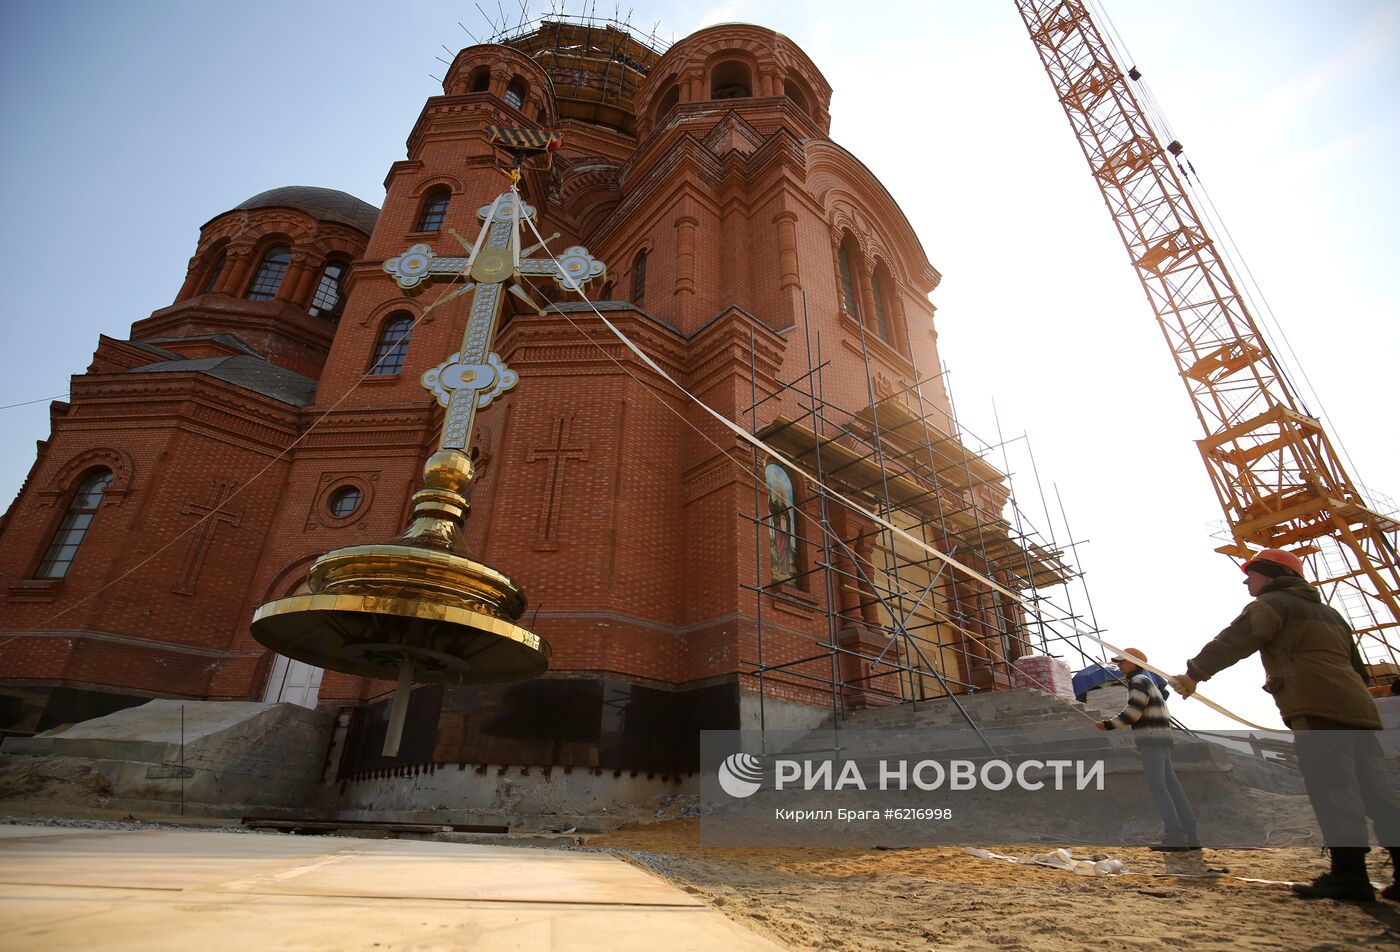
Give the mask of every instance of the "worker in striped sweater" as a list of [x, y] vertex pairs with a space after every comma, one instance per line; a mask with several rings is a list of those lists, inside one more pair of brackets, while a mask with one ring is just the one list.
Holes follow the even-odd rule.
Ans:
[[1173, 742], [1170, 719], [1163, 694], [1155, 682], [1137, 662], [1148, 660], [1140, 649], [1131, 648], [1112, 660], [1126, 679], [1129, 691], [1127, 704], [1119, 714], [1097, 725], [1103, 731], [1132, 727], [1134, 740], [1142, 757], [1145, 782], [1164, 824], [1164, 841], [1156, 849], [1169, 852], [1199, 849], [1196, 820], [1189, 800], [1177, 776], [1172, 759]]

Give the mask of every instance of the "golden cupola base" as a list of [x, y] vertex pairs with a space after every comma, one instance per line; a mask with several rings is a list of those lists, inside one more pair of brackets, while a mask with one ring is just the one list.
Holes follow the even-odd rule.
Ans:
[[540, 675], [548, 668], [549, 646], [542, 638], [514, 623], [524, 611], [525, 595], [507, 576], [462, 554], [462, 526], [469, 507], [466, 495], [475, 473], [469, 457], [459, 449], [440, 449], [426, 462], [423, 489], [415, 493], [412, 523], [402, 535], [388, 544], [354, 546], [328, 552], [314, 563], [308, 577], [310, 592], [262, 604], [253, 617], [252, 632], [259, 643], [295, 660], [333, 670], [398, 681], [384, 752], [388, 756], [397, 753], [412, 682], [459, 684], [516, 681]]
[[[522, 256], [546, 244], [532, 225], [536, 210], [520, 199], [518, 167], [507, 172], [512, 187], [476, 212], [483, 229], [466, 257], [438, 257], [427, 244], [415, 244], [382, 266], [406, 292], [439, 278], [457, 286], [421, 308], [424, 313], [469, 291], [473, 294], [460, 350], [421, 376], [424, 387], [435, 394], [445, 411], [438, 449], [425, 463], [423, 488], [414, 494], [411, 524], [390, 544], [347, 547], [323, 555], [309, 570], [309, 593], [263, 604], [254, 615], [251, 631], [258, 642], [291, 658], [333, 670], [398, 680], [383, 751], [387, 757], [397, 754], [413, 681], [459, 684], [518, 681], [545, 673], [550, 649], [540, 637], [515, 624], [527, 604], [522, 591], [503, 573], [467, 558], [462, 536], [475, 469], [467, 453], [476, 415], [518, 382], [518, 374], [491, 351], [505, 291], [529, 301], [522, 275], [552, 278], [562, 290], [579, 293], [589, 281], [606, 279], [606, 267], [579, 245], [543, 260]], [[559, 140], [539, 131], [490, 128], [491, 142], [508, 141], [519, 164], [529, 152], [548, 152]], [[520, 228], [532, 229], [540, 243], [522, 253]]]

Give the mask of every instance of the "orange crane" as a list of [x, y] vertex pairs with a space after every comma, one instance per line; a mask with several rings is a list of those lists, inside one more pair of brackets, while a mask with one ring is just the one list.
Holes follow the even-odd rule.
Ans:
[[1387, 637], [1400, 623], [1400, 560], [1396, 554], [1400, 523], [1370, 506], [1356, 486], [1319, 420], [1306, 411], [1246, 305], [1220, 251], [1204, 227], [1173, 162], [1183, 149], [1175, 140], [1163, 148], [1128, 82], [1140, 77], [1134, 67], [1124, 76], [1082, 0], [1016, 0], [1017, 6], [1087, 160], [1153, 310], [1205, 433], [1197, 443], [1233, 539], [1216, 551], [1241, 559], [1260, 548], [1287, 548], [1302, 556], [1325, 598], [1347, 616], [1358, 636], [1361, 652], [1377, 674], [1396, 674], [1397, 654]]

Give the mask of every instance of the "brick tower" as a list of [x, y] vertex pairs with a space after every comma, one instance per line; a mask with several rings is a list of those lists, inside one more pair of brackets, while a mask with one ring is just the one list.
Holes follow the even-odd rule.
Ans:
[[[510, 40], [463, 49], [409, 132], [406, 157], [388, 169], [382, 210], [332, 190], [292, 187], [265, 192], [206, 223], [177, 301], [133, 325], [129, 340], [102, 337], [88, 372], [73, 378], [71, 403], [53, 405], [53, 431], [4, 521], [0, 561], [0, 728], [29, 733], [157, 697], [293, 701], [351, 711], [340, 775], [355, 784], [406, 766], [446, 763], [641, 772], [667, 781], [695, 768], [697, 729], [756, 725], [761, 691], [767, 726], [815, 724], [833, 707], [887, 703], [924, 688], [872, 665], [890, 626], [867, 581], [826, 583], [817, 568], [878, 562], [879, 534], [851, 514], [823, 513], [800, 475], [761, 458], [647, 368], [598, 322], [590, 307], [557, 292], [545, 317], [510, 299], [495, 349], [521, 382], [479, 415], [473, 448], [479, 474], [466, 530], [471, 555], [510, 574], [530, 598], [523, 620], [553, 647], [547, 675], [512, 685], [418, 688], [398, 758], [377, 755], [388, 683], [308, 668], [264, 650], [247, 633], [256, 606], [304, 590], [308, 565], [329, 549], [389, 539], [402, 529], [442, 412], [419, 378], [457, 349], [470, 296], [424, 312], [429, 295], [405, 295], [382, 264], [417, 242], [451, 255], [481, 226], [476, 213], [506, 186], [482, 129], [489, 124], [562, 129], [566, 139], [552, 170], [528, 172], [521, 188], [553, 250], [582, 243], [610, 269], [596, 307], [695, 396], [797, 457], [811, 451], [812, 341], [822, 341], [822, 402], [885, 426], [930, 420], [945, 455], [958, 453], [941, 384], [923, 385], [916, 405], [898, 393], [939, 367], [930, 294], [940, 280], [896, 202], [859, 160], [828, 138], [830, 85], [788, 38], [754, 25], [712, 26], [659, 52], [623, 31], [550, 21]], [[977, 599], [967, 583], [928, 577], [938, 605], [962, 602], [961, 623], [930, 646], [927, 672], [961, 688], [1005, 685], [1004, 661], [1018, 653], [1014, 619]], [[995, 472], [939, 492], [967, 511], [999, 512], [1005, 499]], [[835, 638], [840, 656], [755, 675], [755, 658], [801, 661]], [[839, 485], [870, 489], [855, 463]], [[993, 573], [987, 551], [959, 555]], [[988, 468], [962, 453], [957, 466]]]

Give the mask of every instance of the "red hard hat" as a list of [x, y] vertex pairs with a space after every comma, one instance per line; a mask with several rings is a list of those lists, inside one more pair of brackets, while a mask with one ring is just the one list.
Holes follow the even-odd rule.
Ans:
[[1270, 548], [1257, 552], [1241, 566], [1242, 571], [1248, 573], [1252, 564], [1259, 562], [1269, 562], [1286, 568], [1302, 578], [1303, 574], [1303, 562], [1298, 556], [1291, 552], [1282, 549]]
[[1122, 654], [1109, 659], [1114, 663], [1121, 663], [1125, 661], [1130, 663], [1147, 662], [1147, 656], [1139, 649], [1134, 648], [1124, 649]]

